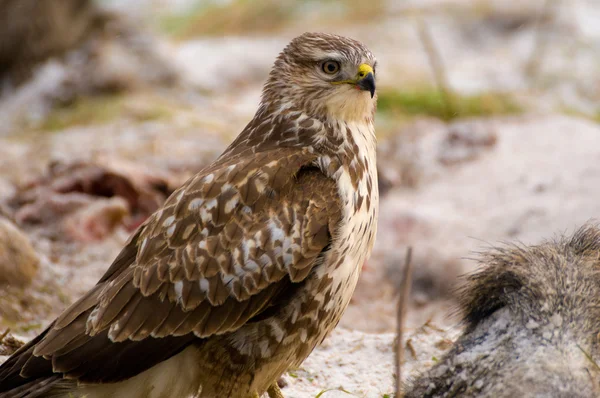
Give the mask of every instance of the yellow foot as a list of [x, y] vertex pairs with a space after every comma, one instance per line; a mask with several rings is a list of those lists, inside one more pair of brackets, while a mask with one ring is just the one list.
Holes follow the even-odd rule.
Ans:
[[269, 398], [284, 398], [283, 394], [282, 394], [281, 390], [278, 385], [276, 381], [275, 383], [271, 385], [267, 391]]
[[252, 395], [252, 398], [260, 398], [259, 394], [256, 392]]

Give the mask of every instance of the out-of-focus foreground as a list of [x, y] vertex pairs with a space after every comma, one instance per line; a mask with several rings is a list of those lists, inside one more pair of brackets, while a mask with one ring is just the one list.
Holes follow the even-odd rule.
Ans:
[[26, 339], [35, 334], [98, 280], [134, 228], [159, 206], [174, 188], [217, 156], [252, 117], [272, 61], [290, 39], [305, 31], [325, 31], [349, 36], [364, 42], [378, 57], [378, 125], [381, 202], [379, 232], [373, 256], [365, 266], [355, 296], [337, 331], [297, 370], [288, 372], [286, 397], [313, 397], [326, 390], [322, 397], [347, 396], [341, 389], [363, 397], [382, 397], [394, 391], [393, 341], [398, 293], [406, 248], [414, 247], [412, 292], [405, 333], [408, 337], [403, 375], [414, 376], [432, 366], [450, 346], [462, 327], [452, 314], [461, 280], [459, 276], [476, 268], [471, 254], [499, 241], [517, 240], [529, 245], [577, 227], [600, 213], [600, 3], [593, 0], [494, 0], [314, 1], [186, 0], [70, 1], [0, 0], [0, 355], [9, 354], [17, 343], [11, 335]]

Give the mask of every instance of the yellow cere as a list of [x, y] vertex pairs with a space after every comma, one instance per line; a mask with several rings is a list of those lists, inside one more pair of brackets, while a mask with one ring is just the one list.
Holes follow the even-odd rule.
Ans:
[[365, 77], [370, 73], [373, 73], [373, 70], [371, 66], [367, 64], [361, 64], [358, 69], [358, 71], [357, 75], [355, 79], [351, 79], [340, 81], [334, 81], [330, 83], [335, 85], [339, 84], [345, 84], [350, 83], [355, 84], [359, 81]]
[[358, 69], [358, 72], [357, 77], [359, 80], [363, 78], [369, 74], [367, 73], [373, 73], [373, 70], [371, 66], [367, 64], [361, 64]]

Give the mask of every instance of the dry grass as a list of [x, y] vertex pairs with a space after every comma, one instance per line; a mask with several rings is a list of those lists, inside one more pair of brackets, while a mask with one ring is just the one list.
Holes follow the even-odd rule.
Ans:
[[432, 116], [447, 121], [465, 117], [487, 116], [513, 114], [523, 113], [522, 107], [513, 99], [509, 95], [501, 93], [484, 93], [476, 95], [465, 95], [453, 94], [452, 107], [448, 106], [445, 95], [439, 90], [429, 87], [424, 87], [406, 90], [383, 89], [378, 92], [378, 111], [399, 118], [409, 119], [415, 116]]

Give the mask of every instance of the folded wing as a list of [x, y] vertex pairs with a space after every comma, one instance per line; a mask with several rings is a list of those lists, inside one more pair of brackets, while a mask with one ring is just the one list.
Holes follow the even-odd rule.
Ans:
[[178, 353], [189, 345], [214, 335], [232, 332], [276, 305], [278, 296], [291, 287], [302, 282], [320, 262], [340, 218], [340, 206], [335, 183], [313, 166], [314, 155], [300, 150], [284, 148], [257, 154], [242, 153], [220, 160], [190, 180], [167, 200], [163, 209], [154, 214], [135, 234], [97, 285], [62, 314], [46, 331], [16, 353], [0, 369], [0, 393], [39, 378], [47, 378], [57, 373], [86, 382], [113, 382], [131, 377]]

